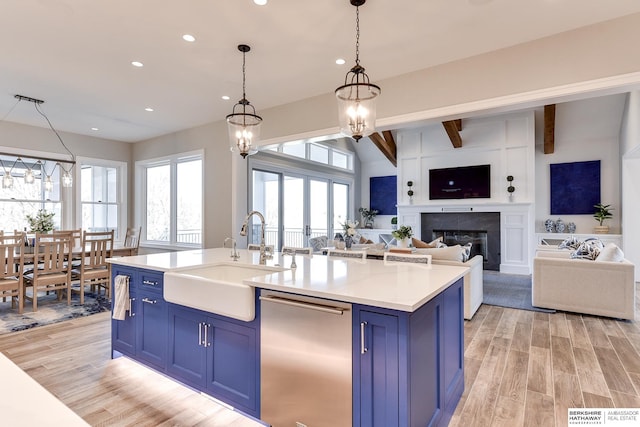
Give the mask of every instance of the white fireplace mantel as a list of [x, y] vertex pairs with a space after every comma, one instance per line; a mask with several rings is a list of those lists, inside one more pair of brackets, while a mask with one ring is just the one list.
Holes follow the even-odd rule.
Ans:
[[419, 238], [421, 234], [421, 213], [500, 212], [501, 256], [500, 271], [505, 273], [520, 274], [531, 274], [532, 270], [531, 262], [535, 244], [533, 204], [529, 203], [479, 203], [475, 202], [466, 204], [456, 201], [456, 203], [446, 204], [409, 204], [397, 205], [398, 215], [398, 225], [407, 225], [412, 227], [415, 236]]

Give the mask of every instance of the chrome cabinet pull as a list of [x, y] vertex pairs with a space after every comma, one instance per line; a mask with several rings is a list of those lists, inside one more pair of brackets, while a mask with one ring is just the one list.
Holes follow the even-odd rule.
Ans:
[[143, 284], [145, 285], [156, 286], [158, 285], [158, 282], [156, 281], [147, 280], [143, 280]]
[[145, 303], [152, 304], [156, 304], [157, 302], [157, 300], [151, 300], [145, 297], [141, 300]]
[[198, 327], [199, 331], [198, 345], [201, 346], [202, 346], [203, 342], [202, 341], [202, 323], [199, 323]]
[[135, 316], [134, 307], [134, 301], [137, 299], [135, 298], [130, 298], [129, 301], [130, 305], [129, 314], [130, 317], [134, 317]]
[[360, 323], [361, 343], [361, 354], [365, 354], [368, 350], [365, 345], [365, 328], [367, 324], [367, 322], [362, 322]]
[[209, 340], [209, 332], [208, 334], [210, 324], [204, 324], [205, 328], [205, 347], [209, 347], [211, 346], [211, 342]]

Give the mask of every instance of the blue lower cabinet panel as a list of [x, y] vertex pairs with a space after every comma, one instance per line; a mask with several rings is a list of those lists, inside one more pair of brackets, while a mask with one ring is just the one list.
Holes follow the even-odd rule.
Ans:
[[205, 388], [206, 358], [206, 349], [204, 345], [203, 332], [204, 334], [203, 322], [205, 318], [201, 312], [191, 309], [168, 303], [169, 336], [167, 372], [177, 379], [195, 388], [201, 389]]
[[[112, 265], [112, 276], [111, 283], [113, 284], [117, 275], [124, 275], [129, 277], [130, 288], [129, 297], [131, 305], [131, 310], [127, 311], [124, 320], [112, 320], [112, 350], [116, 351], [131, 357], [135, 357], [136, 351], [136, 338], [137, 334], [136, 329], [136, 308], [137, 300], [135, 288], [135, 283], [137, 279], [137, 272], [135, 269], [123, 267], [116, 265]], [[112, 302], [112, 315], [114, 305]], [[114, 295], [114, 291], [110, 294]]]
[[137, 311], [136, 315], [138, 324], [137, 331], [136, 347], [137, 351], [136, 354], [139, 359], [144, 361], [163, 372], [166, 368], [167, 334], [167, 327], [162, 325], [166, 325], [167, 317], [167, 304], [160, 293], [152, 292], [148, 292], [140, 291], [136, 300]]
[[398, 335], [398, 317], [364, 310], [359, 313], [360, 328], [358, 333], [364, 333], [364, 336], [358, 344], [359, 353], [355, 355], [359, 360], [359, 384], [353, 386], [358, 388], [359, 410], [354, 410], [354, 425], [367, 426], [393, 427], [398, 425], [399, 420], [398, 397], [399, 390], [398, 361], [399, 350]]
[[447, 426], [464, 389], [463, 360], [464, 345], [463, 332], [463, 305], [462, 278], [416, 311], [412, 313], [358, 305], [353, 305], [353, 425], [362, 427], [379, 426], [389, 427], [398, 426]]
[[256, 330], [226, 321], [209, 318], [211, 328], [209, 332], [211, 339], [211, 345], [208, 349], [210, 354], [207, 358], [207, 389], [211, 391], [213, 395], [218, 396], [225, 401], [247, 413], [257, 416], [258, 388], [257, 376], [258, 368]]
[[167, 373], [176, 379], [221, 400], [239, 410], [255, 417], [259, 417], [259, 364], [257, 326], [257, 321], [248, 323], [223, 320], [223, 318], [201, 311], [169, 303], [168, 316], [169, 320]]
[[443, 321], [442, 325], [443, 335], [442, 355], [443, 363], [442, 373], [443, 377], [442, 391], [444, 398], [444, 417], [447, 423], [455, 411], [458, 402], [464, 390], [464, 347], [463, 290], [462, 279], [460, 281], [446, 289], [442, 295], [442, 315]]

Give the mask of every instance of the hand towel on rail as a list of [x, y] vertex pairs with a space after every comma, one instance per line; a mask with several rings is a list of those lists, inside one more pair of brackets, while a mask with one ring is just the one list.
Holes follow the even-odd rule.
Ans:
[[130, 305], [129, 290], [129, 276], [123, 275], [117, 275], [115, 278], [115, 285], [114, 302], [113, 313], [112, 318], [118, 320], [125, 320], [126, 311], [131, 309]]

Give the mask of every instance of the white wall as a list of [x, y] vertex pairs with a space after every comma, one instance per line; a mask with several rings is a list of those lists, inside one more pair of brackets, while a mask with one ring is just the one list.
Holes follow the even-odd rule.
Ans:
[[[534, 142], [534, 115], [532, 111], [490, 117], [466, 119], [462, 120], [462, 147], [454, 149], [441, 123], [420, 128], [398, 131], [398, 204], [409, 204], [407, 181], [414, 181], [413, 205], [442, 205], [444, 201], [450, 206], [509, 202], [506, 177], [510, 175], [514, 176], [513, 185], [516, 189], [513, 200], [522, 203], [533, 203], [535, 195], [534, 160], [533, 150]], [[491, 199], [476, 199], [436, 201], [429, 201], [429, 169], [476, 165], [489, 164], [491, 168]]]
[[[536, 186], [538, 190], [535, 200], [536, 232], [545, 232], [544, 221], [547, 219], [558, 220], [550, 215], [550, 178], [550, 164], [582, 161], [601, 160], [601, 202], [612, 206], [613, 219], [607, 221], [611, 234], [621, 234], [621, 179], [619, 139], [620, 124], [624, 105], [625, 95], [604, 96], [571, 103], [557, 104], [555, 124], [555, 148], [553, 154], [543, 154], [544, 134], [544, 122], [542, 110], [537, 111], [536, 120]], [[598, 223], [591, 215], [562, 215], [561, 217], [565, 224], [573, 221], [576, 225], [576, 234], [590, 234]]]
[[623, 242], [623, 249], [626, 258], [636, 265], [635, 273], [636, 281], [640, 281], [640, 246], [638, 242], [640, 238], [640, 223], [637, 218], [640, 210], [640, 166], [640, 92], [632, 92], [627, 97], [620, 135], [620, 146], [623, 154], [622, 167], [622, 197], [624, 201], [622, 212], [622, 225], [624, 233]]

